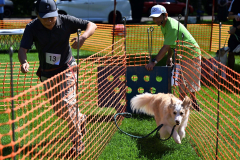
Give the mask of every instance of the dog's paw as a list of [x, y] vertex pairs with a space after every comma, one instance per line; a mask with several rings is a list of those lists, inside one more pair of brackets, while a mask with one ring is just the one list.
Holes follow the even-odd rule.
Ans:
[[179, 135], [173, 137], [175, 141], [177, 144], [181, 144], [181, 140]]
[[180, 140], [176, 140], [174, 141], [178, 144], [181, 144], [181, 140], [179, 139]]
[[181, 141], [185, 136], [185, 131], [181, 131], [180, 129], [179, 134]]

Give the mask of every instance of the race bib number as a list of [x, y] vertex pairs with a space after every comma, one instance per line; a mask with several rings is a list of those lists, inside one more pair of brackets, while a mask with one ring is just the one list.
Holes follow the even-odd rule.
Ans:
[[60, 64], [61, 56], [60, 54], [46, 53], [46, 63], [54, 65], [59, 65]]

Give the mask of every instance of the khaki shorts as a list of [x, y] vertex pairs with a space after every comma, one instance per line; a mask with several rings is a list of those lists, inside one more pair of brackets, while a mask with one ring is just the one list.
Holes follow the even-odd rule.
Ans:
[[193, 92], [199, 91], [201, 88], [200, 79], [201, 81], [201, 56], [200, 56], [193, 59], [189, 59], [183, 60], [180, 61], [181, 66], [180, 71], [180, 79], [178, 83], [179, 83], [179, 89], [180, 93], [184, 93]]
[[[86, 127], [86, 115], [82, 114], [79, 109], [76, 108], [76, 85], [77, 71], [76, 69], [77, 63], [73, 61], [70, 67], [73, 67], [70, 71], [62, 74], [62, 75], [55, 78], [51, 81], [47, 83], [44, 83], [44, 90], [50, 92], [46, 93], [46, 97], [49, 99], [53, 97], [56, 97], [52, 99], [54, 100], [50, 100], [51, 104], [55, 106], [53, 108], [54, 110], [56, 115], [61, 118], [68, 121], [68, 125], [70, 130], [70, 138], [72, 142], [75, 142], [77, 137], [82, 137], [84, 133], [85, 134], [86, 130], [85, 125]], [[41, 75], [41, 79], [43, 82], [49, 78], [42, 76]], [[63, 82], [63, 81], [67, 79], [67, 81]], [[77, 120], [76, 116], [77, 117], [78, 117], [78, 122]], [[78, 111], [78, 116], [77, 114], [77, 109]], [[58, 105], [54, 104], [57, 103]]]

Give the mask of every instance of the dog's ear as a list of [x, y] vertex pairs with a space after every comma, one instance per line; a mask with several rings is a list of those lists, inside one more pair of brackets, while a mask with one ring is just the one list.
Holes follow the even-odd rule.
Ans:
[[172, 97], [170, 101], [171, 102], [170, 105], [170, 109], [174, 104]]
[[183, 107], [186, 108], [184, 107], [189, 108], [190, 108], [190, 107], [192, 104], [191, 99], [187, 96], [186, 95], [183, 101]]

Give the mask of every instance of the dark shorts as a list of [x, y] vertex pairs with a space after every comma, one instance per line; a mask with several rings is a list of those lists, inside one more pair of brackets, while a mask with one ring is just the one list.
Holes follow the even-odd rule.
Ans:
[[238, 41], [236, 37], [236, 36], [231, 34], [229, 39], [228, 42], [228, 46], [230, 49], [229, 53], [230, 52], [234, 52], [233, 51], [240, 43], [240, 37], [238, 37]]

